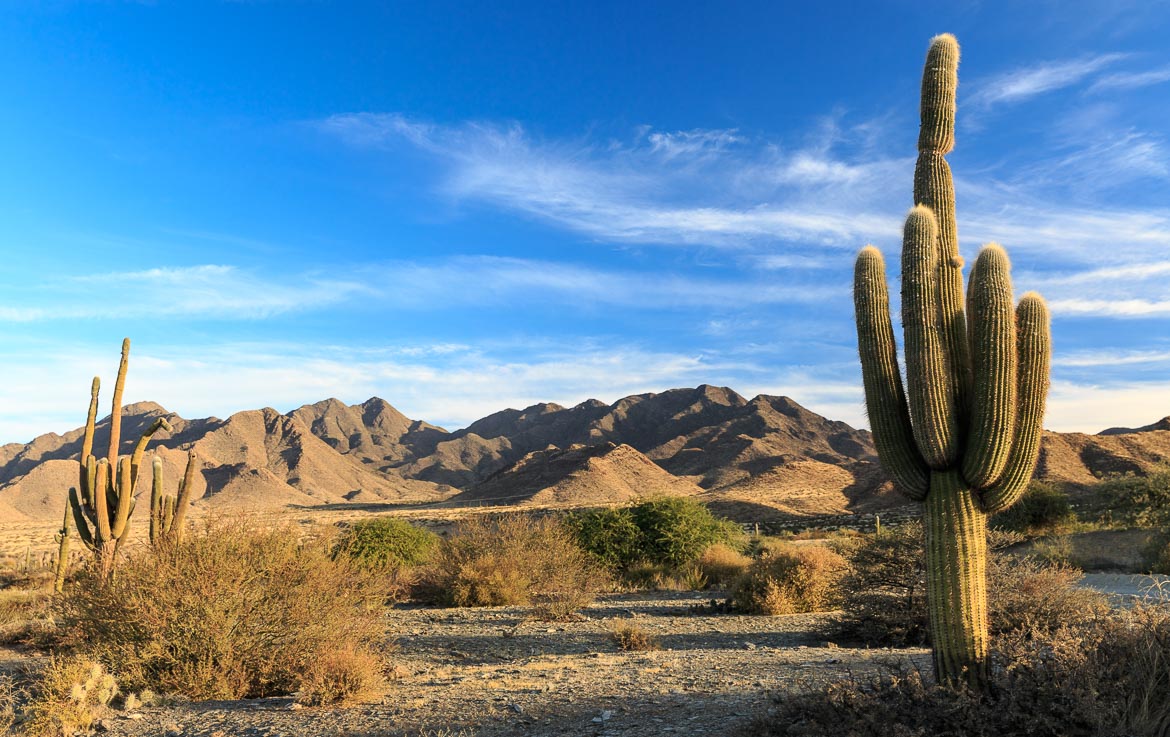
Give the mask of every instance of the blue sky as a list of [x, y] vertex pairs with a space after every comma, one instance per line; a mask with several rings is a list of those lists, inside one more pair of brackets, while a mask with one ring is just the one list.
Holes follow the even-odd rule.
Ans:
[[827, 416], [865, 426], [850, 295], [853, 254], [868, 241], [881, 247], [895, 270], [901, 221], [910, 206], [921, 63], [930, 37], [952, 31], [962, 44], [956, 174], [960, 239], [968, 262], [983, 241], [1000, 241], [1012, 255], [1017, 293], [1035, 288], [1051, 301], [1056, 351], [1047, 427], [1083, 431], [1151, 422], [1170, 413], [1170, 25], [1168, 2], [958, 2], [924, 13], [920, 2], [690, 3], [81, 2], [12, 0], [0, 6], [0, 240], [5, 258], [0, 274], [0, 443], [83, 423], [90, 375], [112, 379], [121, 337], [135, 341], [126, 401], [151, 399], [189, 418], [271, 405], [283, 411], [332, 395], [353, 403], [378, 394], [412, 417], [455, 428], [492, 411], [549, 400], [564, 404], [702, 383], [729, 385], [744, 394], [783, 393]]

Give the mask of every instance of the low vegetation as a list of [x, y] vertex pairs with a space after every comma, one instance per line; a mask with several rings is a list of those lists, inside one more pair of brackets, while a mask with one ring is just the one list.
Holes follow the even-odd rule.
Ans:
[[[702, 503], [684, 497], [661, 497], [631, 507], [590, 510], [569, 515], [565, 520], [580, 545], [601, 565], [628, 585], [638, 588], [693, 589], [725, 582], [728, 572], [703, 563], [704, 556], [710, 564], [722, 549], [736, 555], [744, 542], [744, 534], [735, 523], [715, 517]], [[724, 561], [731, 561], [727, 554], [723, 554]]]
[[440, 544], [429, 573], [426, 587], [434, 601], [454, 606], [532, 605], [537, 616], [552, 619], [564, 619], [589, 603], [605, 581], [604, 573], [578, 544], [575, 536], [565, 525], [550, 516], [537, 518], [523, 515], [508, 515], [493, 518], [473, 517], [460, 524], [454, 534]]
[[399, 518], [389, 517], [375, 517], [354, 522], [341, 536], [333, 551], [334, 557], [344, 557], [363, 569], [374, 571], [391, 571], [405, 567], [413, 567], [428, 563], [434, 555], [440, 540], [439, 536]]
[[839, 553], [824, 545], [788, 545], [765, 550], [736, 581], [732, 593], [732, 601], [737, 610], [747, 613], [777, 615], [830, 610], [836, 608], [840, 597], [838, 584], [849, 568], [848, 561]]
[[[929, 643], [929, 619], [927, 614], [925, 556], [922, 525], [914, 523], [887, 529], [860, 541], [850, 554], [852, 565], [841, 581], [842, 623], [845, 634], [871, 645], [909, 645]], [[992, 633], [1003, 633], [1020, 630], [1051, 632], [1066, 624], [1095, 621], [1109, 609], [1104, 595], [1076, 586], [1082, 572], [1066, 565], [1019, 557], [997, 550], [1018, 538], [1006, 538], [992, 534], [988, 573], [989, 618]]]
[[222, 525], [126, 559], [113, 579], [106, 582], [93, 567], [82, 571], [56, 602], [63, 644], [107, 664], [129, 688], [150, 688], [200, 699], [226, 699], [287, 694], [298, 690], [313, 665], [337, 652], [363, 653], [373, 659], [385, 639], [377, 606], [382, 601], [377, 577], [332, 557], [324, 543], [301, 543], [290, 528], [259, 530]]
[[1165, 735], [1170, 719], [1170, 612], [1164, 607], [1140, 607], [1093, 622], [1064, 625], [1050, 631], [1022, 630], [998, 638], [992, 655], [991, 688], [986, 694], [934, 685], [919, 672], [900, 668], [875, 679], [845, 679], [804, 694], [780, 697], [776, 705], [747, 732], [754, 737], [838, 737], [926, 737], [934, 735], [987, 735], [1045, 737], [1124, 735], [1151, 737]]

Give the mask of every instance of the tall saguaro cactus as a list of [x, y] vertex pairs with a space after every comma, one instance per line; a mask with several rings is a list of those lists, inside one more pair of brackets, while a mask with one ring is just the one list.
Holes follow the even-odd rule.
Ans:
[[109, 455], [99, 460], [92, 454], [101, 379], [94, 377], [91, 387], [91, 396], [80, 459], [79, 486], [69, 490], [70, 505], [75, 523], [83, 543], [94, 553], [101, 576], [105, 578], [112, 573], [115, 554], [129, 531], [129, 520], [134, 508], [139, 466], [150, 437], [160, 429], [171, 429], [165, 418], [159, 418], [141, 435], [130, 457], [119, 458], [121, 427], [121, 401], [128, 364], [130, 341], [127, 337], [123, 342], [121, 359], [116, 381], [111, 413]]
[[986, 579], [988, 517], [1011, 506], [1023, 494], [1032, 476], [1039, 450], [1050, 360], [1049, 316], [1043, 299], [1033, 292], [1024, 295], [1014, 310], [1009, 260], [997, 244], [985, 245], [972, 268], [964, 297], [956, 226], [953, 181], [945, 155], [953, 149], [959, 47], [953, 36], [945, 34], [932, 39], [923, 74], [919, 150], [914, 182], [915, 205], [905, 223], [902, 258], [902, 313], [906, 374], [905, 392], [900, 375], [882, 256], [874, 246], [863, 247], [856, 261], [854, 291], [857, 327], [867, 409], [879, 458], [903, 493], [923, 503], [927, 543], [928, 597], [936, 674], [941, 682], [981, 687], [986, 680], [988, 647]]

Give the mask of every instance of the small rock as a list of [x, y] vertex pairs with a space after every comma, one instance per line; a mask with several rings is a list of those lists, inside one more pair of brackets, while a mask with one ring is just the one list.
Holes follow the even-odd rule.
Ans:
[[518, 714], [523, 714], [523, 709], [519, 704], [511, 703], [507, 706], [513, 711]]
[[297, 702], [293, 702], [288, 705], [288, 709], [294, 711], [304, 709], [304, 705]]
[[601, 723], [609, 720], [613, 716], [613, 712], [610, 710], [603, 710], [599, 716], [592, 719], [592, 722], [597, 723]]
[[757, 649], [757, 645], [751, 642], [745, 642], [744, 645], [747, 650], [753, 650]]

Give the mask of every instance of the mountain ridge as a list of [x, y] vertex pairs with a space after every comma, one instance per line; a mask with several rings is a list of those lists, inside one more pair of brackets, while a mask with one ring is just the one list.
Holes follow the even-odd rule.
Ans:
[[[200, 466], [193, 492], [199, 507], [225, 510], [355, 502], [424, 503], [482, 503], [493, 498], [513, 496], [522, 504], [618, 503], [642, 494], [667, 493], [696, 494], [715, 505], [740, 510], [763, 505], [779, 514], [828, 514], [899, 503], [879, 465], [869, 432], [816, 414], [787, 396], [760, 395], [747, 399], [729, 388], [704, 385], [631, 395], [608, 404], [592, 398], [569, 408], [548, 402], [494, 412], [455, 432], [407, 416], [378, 396], [350, 406], [332, 397], [282, 413], [272, 408], [244, 410], [228, 417], [187, 420], [151, 401], [124, 406], [122, 453], [129, 453], [140, 432], [158, 417], [166, 417], [174, 431], [160, 431], [150, 445], [163, 459], [168, 479], [178, 482], [187, 449], [195, 449]], [[7, 518], [58, 519], [66, 490], [75, 480], [82, 427], [62, 434], [46, 433], [25, 444], [0, 445], [0, 522]], [[1107, 472], [1141, 472], [1170, 458], [1170, 420], [1131, 430], [1112, 428], [1096, 435], [1045, 432], [1037, 478], [1084, 484]], [[94, 447], [103, 453], [108, 444], [109, 416], [97, 424]]]

